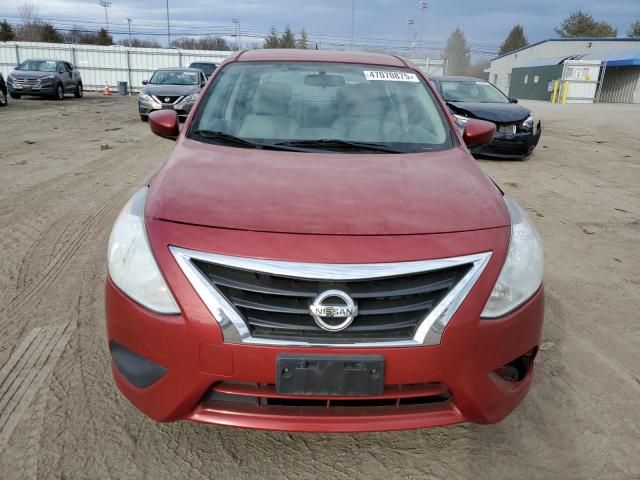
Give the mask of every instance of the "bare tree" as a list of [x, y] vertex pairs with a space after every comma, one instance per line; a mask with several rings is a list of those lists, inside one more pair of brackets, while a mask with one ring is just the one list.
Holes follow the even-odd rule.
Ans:
[[18, 15], [21, 20], [21, 25], [17, 30], [17, 39], [23, 41], [39, 41], [41, 36], [42, 23], [38, 15], [37, 7], [32, 2], [24, 2], [18, 6]]

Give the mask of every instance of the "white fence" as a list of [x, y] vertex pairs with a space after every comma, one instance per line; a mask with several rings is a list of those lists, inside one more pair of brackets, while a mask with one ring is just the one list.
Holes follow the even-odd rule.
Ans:
[[[115, 90], [119, 81], [126, 81], [134, 91], [142, 87], [142, 81], [148, 79], [157, 68], [168, 67], [187, 67], [191, 62], [202, 61], [221, 63], [231, 52], [170, 49], [130, 48], [122, 46], [105, 46], [27, 42], [0, 42], [0, 72], [6, 77], [13, 68], [26, 59], [33, 58], [59, 59], [71, 62], [81, 73], [85, 90], [102, 89], [106, 84]], [[430, 75], [443, 75], [445, 68], [444, 61], [424, 58], [410, 60]]]
[[115, 89], [119, 81], [126, 81], [134, 89], [141, 88], [143, 80], [148, 79], [157, 68], [168, 67], [187, 67], [191, 62], [200, 61], [219, 63], [232, 52], [224, 51], [211, 51], [168, 49], [130, 48], [122, 46], [105, 46], [24, 42], [0, 42], [0, 71], [5, 77], [16, 65], [29, 58], [44, 58], [65, 60], [71, 62], [81, 73], [85, 90], [102, 89], [106, 84]]

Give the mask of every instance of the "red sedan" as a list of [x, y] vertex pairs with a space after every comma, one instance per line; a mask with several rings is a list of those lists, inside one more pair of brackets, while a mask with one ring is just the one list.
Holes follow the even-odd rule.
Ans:
[[407, 429], [466, 422], [491, 423], [501, 420], [517, 406], [531, 386], [543, 322], [542, 249], [540, 238], [524, 210], [482, 173], [467, 148], [490, 143], [496, 126], [470, 118], [462, 134], [432, 85], [415, 66], [393, 56], [339, 52], [261, 50], [236, 53], [217, 69], [181, 130], [174, 110], [153, 112], [149, 120], [154, 134], [178, 140], [169, 161], [128, 202], [114, 225], [109, 244], [106, 289], [106, 322], [114, 378], [122, 393], [145, 414], [158, 421], [191, 420], [221, 425], [274, 430], [344, 432]]

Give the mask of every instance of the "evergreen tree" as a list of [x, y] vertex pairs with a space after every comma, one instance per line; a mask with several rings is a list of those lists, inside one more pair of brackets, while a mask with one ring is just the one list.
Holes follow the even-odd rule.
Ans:
[[0, 23], [0, 41], [10, 41], [15, 40], [16, 36], [15, 32], [12, 26], [8, 23], [6, 19]]
[[303, 28], [300, 33], [298, 39], [297, 37], [295, 48], [300, 49], [308, 49], [309, 47], [309, 40], [308, 35], [305, 29]]
[[102, 28], [98, 32], [96, 40], [96, 44], [101, 45], [113, 45], [113, 40], [112, 36], [108, 33], [106, 29]]
[[63, 43], [63, 38], [53, 25], [48, 23], [45, 23], [40, 26], [40, 36], [39, 40], [42, 42], [51, 43]]
[[280, 48], [292, 49], [296, 47], [296, 39], [294, 34], [289, 25], [288, 24], [280, 39]]
[[630, 29], [628, 32], [628, 36], [631, 37], [640, 37], [640, 20], [635, 21], [630, 27]]
[[562, 38], [595, 37], [617, 37], [617, 30], [607, 23], [603, 21], [599, 22], [595, 20], [592, 16], [579, 10], [570, 14], [570, 16], [563, 20], [560, 26], [554, 29], [557, 34]]
[[527, 39], [524, 34], [523, 26], [519, 25], [514, 26], [500, 47], [499, 54], [500, 56], [527, 46], [529, 43]]
[[272, 49], [276, 48], [280, 48], [280, 38], [278, 32], [275, 28], [276, 27], [272, 27], [270, 32], [269, 34], [265, 39], [263, 47]]
[[443, 56], [447, 62], [447, 75], [465, 75], [468, 73], [470, 66], [470, 50], [467, 44], [464, 34], [460, 28], [456, 28], [451, 34], [447, 40], [447, 44], [443, 52]]

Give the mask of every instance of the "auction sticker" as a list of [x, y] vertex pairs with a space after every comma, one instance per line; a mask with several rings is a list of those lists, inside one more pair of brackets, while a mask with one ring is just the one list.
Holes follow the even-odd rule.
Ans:
[[397, 71], [364, 71], [365, 79], [372, 81], [390, 81], [411, 82], [418, 83], [419, 80], [416, 74], [407, 72]]

